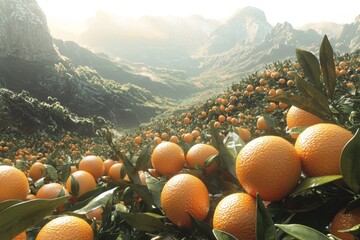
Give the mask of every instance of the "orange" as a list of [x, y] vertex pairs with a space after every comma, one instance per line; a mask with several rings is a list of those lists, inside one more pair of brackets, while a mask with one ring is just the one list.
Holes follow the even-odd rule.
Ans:
[[111, 159], [108, 159], [104, 161], [104, 168], [105, 166], [104, 171], [105, 175], [108, 175], [109, 170], [111, 166], [115, 164], [115, 161]]
[[89, 173], [85, 171], [81, 170], [80, 170], [71, 174], [67, 180], [65, 186], [69, 193], [73, 194], [71, 190], [71, 176], [72, 176], [78, 181], [79, 187], [79, 189], [78, 198], [87, 192], [94, 190], [96, 187], [96, 183], [94, 177]]
[[141, 144], [142, 140], [143, 139], [139, 136], [138, 136], [134, 138], [134, 142], [137, 144]]
[[78, 168], [80, 170], [81, 170], [85, 171], [89, 173], [96, 179], [100, 178], [103, 175], [105, 166], [104, 165], [103, 161], [100, 157], [92, 155], [91, 155], [84, 157], [80, 162]]
[[184, 141], [188, 143], [191, 143], [193, 141], [194, 137], [191, 133], [186, 133], [183, 138]]
[[256, 237], [255, 229], [256, 215], [256, 202], [253, 197], [246, 193], [234, 193], [227, 196], [221, 200], [218, 204], [215, 209], [213, 220], [213, 228], [215, 229], [224, 231], [230, 233], [238, 239], [255, 239]]
[[26, 237], [26, 231], [24, 231], [18, 235], [11, 240], [26, 240], [27, 235]]
[[25, 200], [29, 192], [29, 186], [28, 181], [24, 173], [20, 170], [14, 167], [5, 165], [1, 165], [3, 166], [0, 166], [0, 202], [6, 200], [12, 199]]
[[157, 145], [154, 150], [151, 156], [151, 162], [153, 167], [156, 171], [162, 175], [166, 176], [170, 176], [175, 174], [180, 171], [183, 167], [185, 162], [185, 156], [183, 151], [182, 148], [175, 143], [171, 142], [163, 141], [163, 142]]
[[340, 158], [342, 150], [345, 145], [352, 137], [352, 133], [349, 131], [335, 124], [321, 123], [309, 127], [302, 132], [298, 137], [295, 144], [295, 148], [297, 153], [301, 159], [302, 169], [305, 174], [310, 177], [317, 176], [332, 175], [336, 175], [340, 174]]
[[270, 102], [266, 110], [269, 112], [273, 112], [276, 108], [277, 106], [274, 102]]
[[196, 130], [196, 129], [191, 132], [191, 134], [195, 137], [193, 138], [197, 138], [200, 134], [199, 130]]
[[97, 208], [87, 213], [86, 212], [86, 217], [90, 219], [91, 219], [95, 218], [97, 221], [101, 221], [102, 220], [103, 212], [103, 206], [102, 208], [101, 206]]
[[238, 134], [243, 141], [244, 139], [244, 141], [251, 137], [251, 131], [250, 133], [249, 129], [245, 128], [236, 127], [236, 131], [237, 129]]
[[158, 144], [162, 142], [162, 139], [159, 137], [154, 137], [154, 141], [157, 145]]
[[[108, 175], [114, 180], [118, 181], [124, 178], [126, 173], [124, 168], [122, 171], [123, 165], [122, 163], [116, 163], [114, 164], [110, 167]], [[123, 171], [124, 176], [122, 177], [121, 178], [122, 172]]]
[[355, 226], [356, 225], [360, 224], [360, 208], [357, 208], [352, 210], [347, 213], [343, 213], [345, 209], [341, 209], [335, 216], [332, 221], [330, 225], [330, 233], [341, 239], [346, 240], [355, 240], [355, 239], [352, 234], [348, 233], [337, 232], [339, 231], [337, 230], [344, 230], [349, 229]]
[[268, 126], [266, 122], [264, 117], [262, 116], [258, 118], [256, 124], [256, 125], [259, 130], [264, 130], [268, 129]]
[[94, 239], [94, 234], [92, 229], [90, 225], [84, 220], [80, 218], [73, 216], [63, 216], [54, 219], [47, 223], [40, 231], [35, 240], [74, 240], [72, 239], [81, 240], [90, 240]]
[[177, 143], [179, 142], [179, 138], [177, 136], [173, 135], [172, 137], [171, 135], [170, 142]]
[[187, 211], [196, 218], [200, 220], [204, 220], [209, 212], [210, 206], [210, 200], [208, 191], [204, 183], [198, 178], [190, 174], [178, 174], [173, 177], [165, 184], [161, 194], [161, 205], [165, 213], [169, 220], [178, 226], [182, 228], [187, 228], [191, 227], [191, 220], [186, 211]]
[[[58, 183], [50, 183], [42, 186], [38, 191], [36, 195], [37, 198], [50, 199], [51, 199], [66, 195], [69, 195], [69, 193], [64, 187], [64, 186]], [[63, 189], [63, 195], [60, 195], [60, 194]]]
[[209, 173], [216, 169], [217, 165], [216, 161], [212, 160], [211, 164], [207, 167], [205, 167], [205, 163], [208, 158], [214, 155], [218, 155], [220, 153], [217, 149], [210, 145], [201, 143], [200, 143], [193, 145], [188, 151], [186, 155], [186, 162], [188, 167], [191, 168], [196, 168], [196, 166], [198, 166], [202, 168], [205, 168], [206, 172]]
[[[288, 111], [286, 118], [287, 126], [289, 130], [294, 127], [306, 127], [311, 126], [315, 124], [322, 123], [326, 122], [325, 121], [314, 115], [295, 106], [291, 106]], [[290, 137], [297, 138], [298, 134], [294, 134]]]
[[35, 162], [30, 168], [29, 173], [29, 177], [33, 179], [35, 181], [39, 180], [43, 175], [43, 171], [44, 172], [46, 167], [43, 163], [39, 162]]
[[301, 172], [301, 164], [300, 159], [291, 143], [280, 137], [276, 136], [262, 136], [251, 141], [244, 146], [239, 153], [236, 160], [236, 173], [239, 180], [244, 189], [252, 196], [255, 198], [257, 191], [265, 201], [274, 201], [281, 200], [290, 193], [297, 184], [300, 178]]

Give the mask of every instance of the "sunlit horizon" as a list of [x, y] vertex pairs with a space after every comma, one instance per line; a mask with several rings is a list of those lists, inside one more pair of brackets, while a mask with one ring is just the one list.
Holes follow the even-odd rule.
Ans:
[[287, 1], [243, 0], [244, 1], [232, 0], [211, 1], [205, 0], [176, 0], [172, 1], [168, 0], [134, 0], [130, 1], [110, 0], [37, 0], [39, 5], [47, 16], [50, 29], [59, 28], [68, 29], [68, 32], [81, 31], [82, 25], [88, 19], [96, 15], [97, 11], [104, 11], [120, 17], [137, 19], [143, 16], [174, 16], [185, 17], [193, 15], [200, 15], [206, 18], [225, 20], [232, 16], [236, 11], [244, 7], [249, 6], [256, 7], [264, 11], [268, 22], [272, 25], [279, 23], [288, 22], [295, 27], [299, 27], [307, 23], [320, 22], [333, 22], [341, 24], [352, 23], [360, 13], [360, 4], [358, 0], [347, 0], [341, 1], [341, 5], [330, 3], [327, 4], [322, 1], [315, 1], [305, 0], [298, 4], [291, 4]]

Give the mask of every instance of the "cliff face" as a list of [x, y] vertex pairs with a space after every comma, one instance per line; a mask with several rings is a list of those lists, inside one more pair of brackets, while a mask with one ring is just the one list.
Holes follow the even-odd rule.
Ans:
[[11, 56], [31, 61], [40, 62], [54, 61], [58, 59], [59, 56], [54, 48], [52, 40], [47, 24], [46, 17], [35, 0], [0, 0], [0, 57], [7, 57]]

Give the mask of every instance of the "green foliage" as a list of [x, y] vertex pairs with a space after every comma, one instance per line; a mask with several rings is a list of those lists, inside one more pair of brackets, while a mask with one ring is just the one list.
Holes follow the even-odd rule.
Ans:
[[256, 197], [256, 239], [259, 240], [276, 240], [276, 235], [277, 237], [276, 231], [273, 220], [267, 211], [265, 207], [259, 194], [257, 194]]
[[360, 133], [359, 128], [353, 137], [345, 146], [342, 152], [340, 160], [341, 173], [346, 184], [351, 187], [351, 188], [355, 193], [359, 193], [360, 191], [360, 172], [359, 174], [360, 164], [359, 160], [360, 154]]
[[24, 231], [28, 228], [39, 222], [46, 216], [50, 214], [59, 206], [69, 199], [69, 195], [68, 196], [62, 197], [50, 200], [44, 199], [38, 199], [20, 202], [10, 206], [6, 208], [0, 212], [0, 236], [5, 240], [10, 240], [17, 235]]

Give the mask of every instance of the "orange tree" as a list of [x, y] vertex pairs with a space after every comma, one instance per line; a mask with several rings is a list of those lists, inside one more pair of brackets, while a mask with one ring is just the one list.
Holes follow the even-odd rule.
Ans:
[[[282, 239], [288, 236], [303, 239], [329, 239], [330, 234], [336, 235], [335, 227], [328, 226], [339, 211], [347, 213], [355, 212], [359, 204], [360, 179], [358, 162], [360, 134], [354, 132], [359, 126], [358, 76], [359, 72], [359, 52], [339, 57], [338, 65], [334, 61], [331, 47], [325, 36], [320, 49], [320, 62], [309, 52], [297, 50], [297, 62], [277, 62], [261, 72], [252, 74], [213, 99], [206, 100], [203, 104], [184, 109], [164, 117], [159, 117], [150, 123], [113, 141], [110, 131], [103, 132], [109, 147], [100, 146], [89, 139], [80, 139], [69, 133], [60, 139], [49, 141], [45, 138], [34, 140], [30, 147], [25, 141], [20, 148], [17, 142], [6, 139], [0, 143], [0, 153], [4, 163], [17, 166], [27, 173], [34, 162], [41, 161], [47, 166], [38, 180], [30, 183], [31, 194], [36, 194], [42, 185], [52, 182], [65, 183], [68, 179], [68, 189], [72, 197], [61, 191], [56, 199], [6, 200], [0, 203], [0, 239], [11, 239], [25, 230], [31, 240], [53, 219], [70, 214], [82, 219], [91, 227], [96, 239], [149, 239], [153, 238], [186, 239], [235, 239], [231, 234], [241, 237], [243, 232], [251, 231], [251, 235], [257, 239]], [[278, 147], [270, 144], [260, 144], [248, 154], [259, 157], [253, 160], [264, 166], [251, 171], [252, 180], [240, 178], [245, 187], [238, 181], [236, 159], [241, 151], [246, 155], [244, 145], [266, 135], [281, 137], [291, 143], [296, 141], [289, 134], [302, 134], [302, 127], [287, 132], [286, 111], [292, 104], [326, 121], [350, 130], [354, 136], [343, 146], [339, 161], [341, 174], [310, 177], [302, 174], [295, 187], [266, 202], [254, 191], [246, 195], [246, 201], [226, 201], [239, 193], [246, 194], [247, 189], [255, 189], [250, 185], [257, 185], [256, 176], [267, 179], [271, 164], [279, 179], [289, 173], [277, 167], [278, 161], [272, 161], [276, 154], [282, 157], [282, 151], [278, 151]], [[163, 176], [154, 170], [151, 161], [152, 152], [158, 144], [154, 138], [163, 137], [166, 142], [168, 137], [176, 136], [185, 156], [191, 147], [199, 143], [212, 145], [219, 153], [212, 154], [201, 164], [189, 167], [185, 158], [183, 169]], [[79, 195], [82, 183], [70, 175], [71, 165], [77, 166], [85, 155], [101, 156], [103, 160], [110, 158], [118, 164], [118, 178], [112, 178], [105, 174], [96, 179], [96, 188]], [[198, 186], [205, 186], [209, 194], [210, 204], [202, 208], [187, 206], [186, 197], [197, 200], [195, 191], [184, 182], [188, 197], [177, 189], [176, 178], [180, 173], [194, 175]], [[172, 217], [168, 219], [161, 199], [164, 186], [169, 180], [175, 190], [169, 209], [176, 213], [178, 205], [188, 209], [187, 213], [191, 223], [184, 228]], [[99, 208], [103, 209], [101, 219], [90, 218], [90, 213]], [[244, 142], [239, 135], [238, 127], [250, 131]], [[261, 116], [268, 129], [260, 129], [255, 125]], [[205, 171], [215, 160], [217, 167], [212, 171]], [[193, 134], [193, 141], [184, 141], [185, 134]], [[349, 229], [359, 223], [355, 221], [350, 225], [342, 225]], [[318, 151], [332, 151], [324, 146]], [[355, 228], [346, 231], [358, 234]], [[134, 142], [136, 137], [141, 137], [142, 141]], [[198, 214], [194, 209], [204, 209]], [[171, 188], [165, 195], [172, 195]], [[234, 226], [242, 227], [233, 232]], [[277, 191], [277, 183], [272, 186]], [[241, 223], [237, 222], [241, 213]], [[295, 158], [292, 153], [288, 158]], [[228, 212], [223, 209], [233, 209]]]

